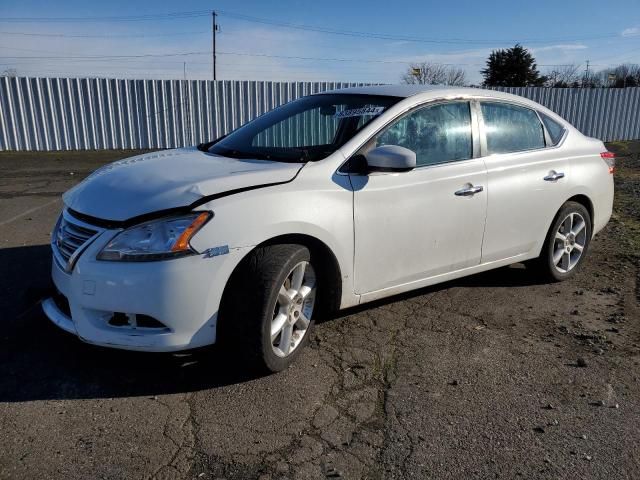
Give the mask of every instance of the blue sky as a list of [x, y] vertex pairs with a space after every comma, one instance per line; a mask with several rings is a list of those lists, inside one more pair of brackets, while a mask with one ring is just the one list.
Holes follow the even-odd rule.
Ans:
[[[616, 1], [465, 1], [461, 2], [401, 1], [256, 1], [220, 0], [213, 2], [124, 1], [0, 0], [0, 71], [11, 68], [24, 75], [61, 76], [98, 76], [136, 78], [182, 78], [185, 71], [188, 78], [211, 79], [211, 18], [206, 11], [219, 10], [218, 79], [329, 80], [397, 83], [408, 62], [427, 61], [456, 65], [466, 70], [469, 81], [479, 83], [481, 66], [492, 49], [509, 47], [517, 41], [533, 51], [542, 72], [556, 65], [576, 64], [584, 71], [586, 60], [595, 70], [619, 63], [640, 63], [640, 4], [638, 0]], [[100, 21], [90, 20], [55, 21], [61, 17], [99, 17]], [[283, 23], [334, 31], [334, 33], [286, 27]], [[195, 12], [180, 16], [154, 17], [177, 12]], [[362, 32], [366, 35], [343, 35], [336, 32]], [[366, 33], [385, 38], [369, 38]]]

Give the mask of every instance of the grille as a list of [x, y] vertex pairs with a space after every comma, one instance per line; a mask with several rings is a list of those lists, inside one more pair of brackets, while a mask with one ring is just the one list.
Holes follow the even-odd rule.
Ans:
[[100, 231], [83, 222], [76, 220], [67, 212], [63, 212], [58, 222], [52, 242], [52, 247], [54, 256], [62, 268], [69, 271], [77, 257], [88, 244]]

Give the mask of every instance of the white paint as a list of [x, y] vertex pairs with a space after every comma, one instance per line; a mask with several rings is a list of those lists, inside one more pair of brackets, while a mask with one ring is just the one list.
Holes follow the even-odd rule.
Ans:
[[63, 195], [65, 205], [71, 209], [96, 218], [120, 221], [151, 212], [189, 205], [205, 196], [256, 185], [290, 181], [301, 168], [301, 164], [256, 160], [237, 160], [208, 154], [193, 147], [144, 154], [115, 162], [99, 169]]
[[[359, 92], [401, 95], [405, 98], [375, 119], [327, 159], [303, 165], [229, 160], [192, 150], [171, 151], [153, 158], [135, 157], [94, 175], [64, 197], [69, 206], [85, 214], [111, 219], [123, 219], [176, 206], [187, 205], [200, 196], [279, 181], [289, 182], [218, 198], [198, 207], [216, 214], [192, 239], [191, 245], [200, 255], [155, 262], [109, 262], [96, 260], [97, 253], [117, 232], [107, 229], [82, 254], [70, 275], [53, 263], [53, 278], [57, 287], [70, 301], [73, 329], [86, 342], [127, 349], [165, 351], [196, 347], [214, 343], [218, 309], [225, 285], [239, 262], [258, 244], [282, 235], [303, 234], [323, 242], [336, 256], [343, 280], [341, 306], [345, 307], [536, 257], [556, 212], [567, 199], [578, 194], [587, 196], [594, 205], [594, 234], [604, 226], [612, 213], [613, 180], [600, 156], [605, 145], [582, 134], [547, 109], [521, 97], [491, 91], [460, 89], [373, 87]], [[390, 122], [415, 107], [437, 100], [494, 98], [528, 106], [548, 115], [564, 125], [568, 133], [561, 146], [532, 152], [483, 157], [396, 173], [374, 173], [364, 176], [337, 173], [341, 165]], [[162, 332], [111, 327], [105, 322], [112, 312], [151, 315], [170, 329]], [[485, 186], [483, 191], [467, 198], [453, 193], [468, 184]], [[203, 252], [220, 245], [228, 245], [230, 253], [210, 258]], [[554, 183], [542, 180], [550, 170], [563, 171], [566, 177]], [[82, 295], [85, 281], [95, 282], [94, 295]], [[59, 312], [52, 315], [49, 302], [47, 314], [60, 325]]]

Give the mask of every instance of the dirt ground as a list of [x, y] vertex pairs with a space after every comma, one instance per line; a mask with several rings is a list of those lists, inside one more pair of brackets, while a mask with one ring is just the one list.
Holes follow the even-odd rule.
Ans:
[[615, 214], [607, 228], [594, 239], [586, 265], [573, 280], [560, 284], [542, 284], [519, 264], [351, 310], [316, 326], [311, 345], [288, 372], [259, 378], [248, 377], [223, 359], [215, 349], [183, 354], [137, 354], [88, 346], [48, 323], [37, 303], [49, 287], [49, 233], [61, 207], [59, 195], [105, 161], [128, 156], [131, 152], [88, 152], [0, 155], [0, 478], [125, 478], [264, 479], [295, 478], [442, 479], [533, 478], [556, 479], [640, 479], [640, 142], [610, 145], [620, 154]]

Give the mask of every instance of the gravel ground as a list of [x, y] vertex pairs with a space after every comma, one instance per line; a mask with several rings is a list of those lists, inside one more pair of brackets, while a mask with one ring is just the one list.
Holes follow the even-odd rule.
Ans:
[[610, 224], [593, 242], [588, 261], [573, 280], [560, 284], [541, 284], [521, 265], [504, 268], [344, 312], [334, 319], [318, 324], [308, 349], [288, 372], [259, 378], [248, 377], [212, 349], [182, 354], [139, 354], [90, 347], [49, 324], [37, 305], [49, 285], [49, 233], [61, 206], [59, 195], [103, 162], [127, 156], [132, 152], [82, 152], [39, 154], [0, 154], [0, 396], [0, 478], [180, 478], [213, 479], [413, 478], [458, 479], [463, 478], [640, 479], [640, 261], [640, 142], [610, 145], [621, 154], [615, 214]]

